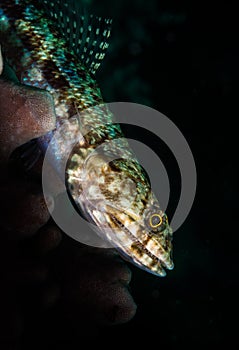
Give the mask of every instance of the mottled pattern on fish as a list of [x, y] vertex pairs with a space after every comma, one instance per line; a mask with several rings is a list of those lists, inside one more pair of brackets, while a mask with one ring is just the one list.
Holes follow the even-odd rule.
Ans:
[[[8, 61], [15, 71], [20, 81], [28, 85], [34, 86], [48, 90], [54, 97], [57, 116], [64, 118], [69, 117], [76, 113], [76, 107], [80, 110], [102, 102], [102, 97], [95, 80], [90, 73], [79, 60], [72, 48], [66, 45], [66, 40], [60, 36], [57, 27], [51, 19], [46, 17], [45, 11], [40, 7], [41, 2], [35, 1], [20, 1], [21, 6], [14, 4], [18, 1], [4, 1], [1, 5], [2, 18], [1, 23], [1, 42], [3, 42], [3, 51]], [[109, 28], [106, 32], [106, 38], [109, 34]], [[101, 21], [98, 22], [100, 27]]]
[[[161, 209], [157, 200], [152, 192], [147, 176], [135, 157], [122, 133], [120, 126], [114, 122], [113, 116], [103, 102], [94, 74], [98, 68], [108, 46], [111, 20], [80, 14], [79, 7], [64, 0], [47, 1], [13, 0], [0, 0], [0, 40], [5, 60], [12, 66], [21, 82], [25, 84], [47, 90], [52, 94], [55, 106], [57, 127], [65, 126], [68, 139], [79, 132], [82, 136], [72, 151], [66, 168], [66, 181], [70, 195], [81, 210], [100, 228], [102, 235], [112, 242], [125, 257], [147, 271], [160, 275], [165, 275], [164, 267], [172, 270], [173, 264], [171, 259], [172, 247], [172, 231], [168, 223], [166, 215]], [[58, 153], [64, 152], [64, 136], [58, 146]], [[93, 151], [101, 144], [101, 151]]]

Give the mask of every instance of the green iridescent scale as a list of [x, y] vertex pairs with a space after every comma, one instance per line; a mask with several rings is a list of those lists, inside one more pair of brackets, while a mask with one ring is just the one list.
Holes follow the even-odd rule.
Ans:
[[102, 102], [101, 94], [95, 79], [94, 74], [99, 67], [107, 49], [110, 32], [111, 20], [89, 15], [82, 16], [82, 10], [76, 2], [62, 0], [48, 1], [32, 1], [24, 0], [18, 3], [12, 0], [6, 0], [0, 7], [1, 20], [0, 37], [5, 58], [14, 69], [20, 81], [28, 85], [48, 90], [54, 97], [57, 116], [62, 119], [67, 119], [81, 110]]

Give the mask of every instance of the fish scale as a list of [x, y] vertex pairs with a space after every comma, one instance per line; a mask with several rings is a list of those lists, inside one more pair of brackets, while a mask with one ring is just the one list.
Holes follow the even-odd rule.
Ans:
[[136, 158], [114, 117], [104, 102], [95, 78], [95, 74], [107, 50], [111, 24], [111, 20], [87, 14], [81, 7], [79, 1], [65, 0], [46, 1], [26, 0], [0, 0], [0, 41], [4, 59], [14, 70], [21, 83], [46, 90], [52, 95], [55, 107], [57, 129], [37, 140], [43, 153], [57, 131], [64, 126], [64, 132], [53, 148], [52, 158], [56, 169], [66, 151], [66, 142], [78, 134], [79, 140], [73, 148], [68, 160], [65, 174], [68, 191], [71, 198], [81, 211], [86, 213], [88, 218], [98, 226], [101, 237], [110, 241], [123, 257], [146, 271], [159, 276], [165, 276], [165, 268], [172, 269], [172, 230], [169, 225], [166, 214], [161, 210], [159, 203], [151, 189], [148, 177]]

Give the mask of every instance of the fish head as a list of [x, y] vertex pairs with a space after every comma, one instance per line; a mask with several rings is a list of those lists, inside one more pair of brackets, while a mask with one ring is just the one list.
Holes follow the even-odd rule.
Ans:
[[[79, 190], [73, 196], [75, 201], [95, 226], [97, 231], [101, 237], [106, 238], [119, 252], [125, 259], [150, 273], [160, 276], [165, 276], [165, 269], [173, 269], [172, 252], [172, 230], [168, 222], [167, 216], [161, 208], [157, 199], [152, 190], [146, 174], [144, 170], [137, 161], [121, 159], [106, 163], [104, 159], [99, 156], [94, 156], [87, 165], [84, 178], [81, 183], [82, 187], [80, 197]], [[75, 175], [70, 182], [74, 182]]]
[[[100, 219], [105, 222], [106, 232], [108, 238], [116, 247], [124, 257], [126, 259], [150, 273], [161, 276], [165, 276], [166, 274], [165, 269], [173, 270], [172, 251], [172, 230], [168, 222], [167, 215], [163, 212], [155, 199], [151, 203], [147, 203], [141, 213], [137, 213], [137, 210], [133, 210], [130, 208], [117, 207], [116, 203], [113, 205], [107, 205], [104, 210], [93, 210], [93, 214], [95, 218]], [[153, 197], [153, 193], [149, 193], [149, 197]]]

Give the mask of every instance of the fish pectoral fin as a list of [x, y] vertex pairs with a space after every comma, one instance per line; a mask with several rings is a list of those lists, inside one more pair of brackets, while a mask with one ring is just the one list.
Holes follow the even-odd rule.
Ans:
[[18, 147], [13, 151], [11, 155], [11, 159], [13, 159], [19, 162], [23, 167], [26, 171], [28, 171], [32, 169], [39, 159], [41, 154], [41, 151], [37, 143], [37, 139], [33, 139]]
[[58, 30], [68, 41], [70, 49], [74, 51], [84, 66], [93, 74], [97, 71], [106, 53], [106, 51], [109, 45], [109, 39], [111, 30], [112, 20], [110, 19], [87, 14], [86, 11], [78, 1], [61, 0], [55, 1], [44, 0], [43, 2], [47, 13], [55, 23]]

